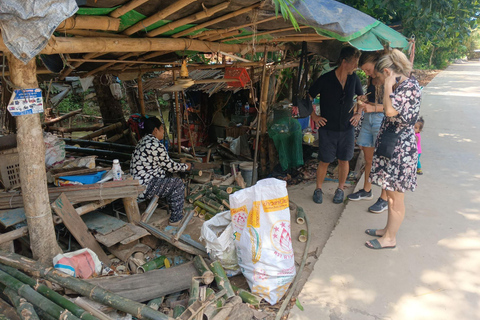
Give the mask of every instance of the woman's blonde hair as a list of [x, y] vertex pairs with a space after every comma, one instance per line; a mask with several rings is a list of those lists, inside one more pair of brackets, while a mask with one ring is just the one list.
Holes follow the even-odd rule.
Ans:
[[392, 49], [392, 50], [381, 57], [375, 66], [375, 70], [381, 74], [385, 68], [391, 69], [393, 71], [398, 74], [402, 74], [409, 78], [412, 70], [412, 65], [404, 53], [396, 49]]

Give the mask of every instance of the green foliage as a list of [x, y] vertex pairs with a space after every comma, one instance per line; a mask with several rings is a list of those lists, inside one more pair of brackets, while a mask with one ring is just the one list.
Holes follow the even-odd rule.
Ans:
[[303, 18], [303, 17], [299, 11], [294, 7], [294, 2], [295, 4], [296, 0], [272, 0], [275, 6], [275, 10], [277, 17], [280, 11], [282, 15], [285, 20], [290, 20], [295, 30], [300, 31], [300, 28], [298, 23], [294, 15], [293, 14], [292, 9], [299, 15]]
[[449, 60], [465, 56], [469, 50], [468, 45], [471, 41], [472, 31], [478, 27], [477, 19], [480, 14], [480, 0], [474, 0], [461, 1], [457, 0], [399, 0], [395, 1], [375, 0], [358, 1], [354, 0], [339, 0], [342, 2], [366, 13], [387, 24], [401, 21], [403, 28], [402, 32], [405, 36], [416, 35], [416, 52], [415, 61], [417, 67], [441, 67], [447, 64]]

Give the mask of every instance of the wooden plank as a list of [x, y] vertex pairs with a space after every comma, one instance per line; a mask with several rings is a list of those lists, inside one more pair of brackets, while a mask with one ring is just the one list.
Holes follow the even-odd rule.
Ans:
[[26, 226], [15, 230], [7, 232], [8, 233], [0, 233], [0, 244], [15, 240], [28, 234], [28, 227]]
[[199, 276], [198, 272], [191, 261], [179, 266], [163, 269], [152, 270], [142, 274], [138, 274], [121, 277], [107, 277], [85, 280], [91, 283], [130, 299], [140, 302], [146, 301], [190, 288], [192, 277]]
[[141, 216], [137, 201], [137, 197], [123, 197], [122, 201], [123, 201], [124, 206], [128, 221], [128, 222], [132, 223], [136, 223], [140, 221]]
[[119, 242], [122, 244], [127, 244], [144, 237], [151, 234], [148, 231], [143, 228], [140, 227], [132, 224], [129, 224], [130, 229], [135, 233], [131, 236]]
[[99, 259], [107, 265], [110, 265], [110, 261], [106, 254], [92, 235], [90, 234], [86, 225], [78, 214], [75, 210], [73, 206], [68, 199], [66, 195], [62, 193], [58, 199], [52, 204], [52, 207], [57, 214], [57, 215], [61, 217], [65, 225], [82, 247], [90, 249], [96, 253]]
[[[65, 193], [72, 204], [82, 202], [115, 199], [126, 197], [130, 197], [137, 198], [139, 194], [145, 190], [144, 186], [140, 185], [138, 180], [123, 180], [121, 181], [106, 182], [101, 184], [81, 185], [76, 186], [54, 187], [48, 189], [50, 202], [54, 201], [59, 197], [61, 193]], [[22, 194], [19, 190], [18, 192], [6, 192], [0, 193], [0, 209], [7, 209], [23, 207], [23, 201]]]
[[16, 208], [18, 209], [5, 210], [1, 210], [0, 213], [0, 224], [6, 228], [14, 225], [24, 221], [26, 220], [25, 212], [24, 208]]
[[93, 230], [97, 233], [104, 235], [106, 235], [125, 226], [127, 223], [121, 220], [109, 215], [107, 215], [97, 211], [93, 211], [82, 216], [83, 222], [85, 223], [89, 230]]
[[8, 318], [6, 319], [17, 320], [21, 320], [14, 308], [6, 302], [0, 298], [0, 307], [1, 313], [2, 313]]
[[129, 225], [126, 225], [110, 233], [104, 235], [99, 233], [95, 234], [94, 236], [98, 242], [99, 242], [107, 247], [113, 246], [115, 244], [125, 239], [135, 235], [135, 234], [136, 233], [131, 230]]

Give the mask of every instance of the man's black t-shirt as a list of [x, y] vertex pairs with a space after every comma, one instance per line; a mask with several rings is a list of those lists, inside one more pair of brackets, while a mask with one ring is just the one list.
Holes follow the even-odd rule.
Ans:
[[329, 72], [324, 74], [313, 83], [309, 90], [309, 94], [313, 99], [320, 93], [320, 108], [321, 116], [327, 119], [326, 125], [320, 128], [335, 131], [345, 131], [351, 128], [350, 120], [353, 114], [353, 110], [351, 111], [353, 104], [353, 99], [354, 95], [363, 95], [363, 91], [360, 80], [356, 74], [348, 75], [345, 86], [343, 89], [335, 73], [335, 69]]

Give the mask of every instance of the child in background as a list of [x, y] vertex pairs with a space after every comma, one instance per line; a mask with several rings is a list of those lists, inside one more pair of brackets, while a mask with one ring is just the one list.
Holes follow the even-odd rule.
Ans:
[[417, 142], [418, 157], [417, 170], [417, 175], [423, 175], [423, 170], [422, 172], [420, 158], [422, 152], [421, 145], [421, 132], [423, 129], [424, 125], [424, 121], [423, 117], [419, 117], [414, 127], [415, 131], [415, 134]]

